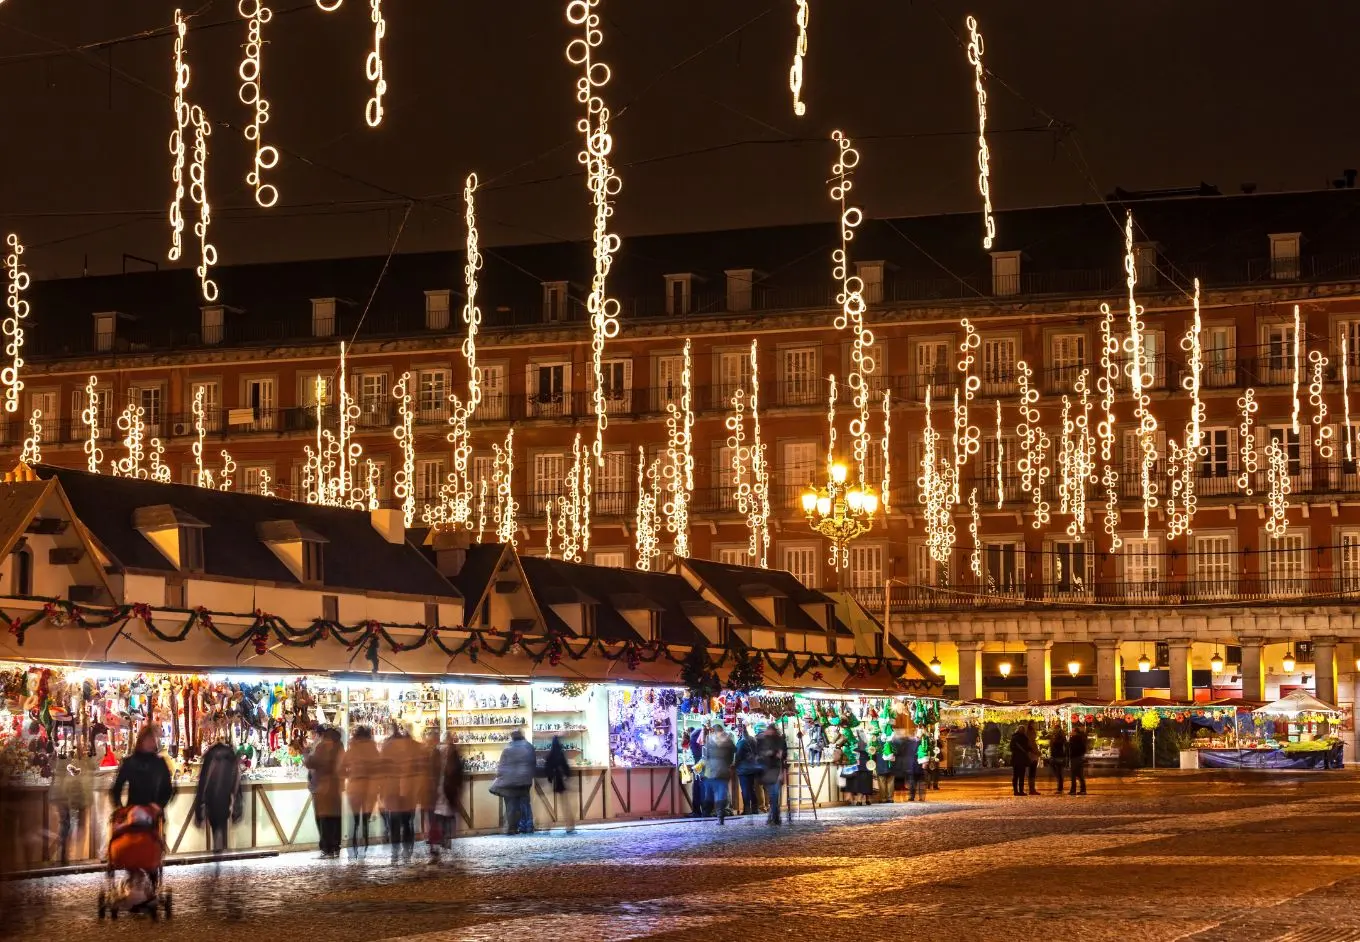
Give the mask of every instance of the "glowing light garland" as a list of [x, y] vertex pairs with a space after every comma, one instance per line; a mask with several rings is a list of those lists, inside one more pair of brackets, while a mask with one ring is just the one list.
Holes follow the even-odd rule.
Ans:
[[940, 433], [934, 427], [930, 388], [927, 387], [925, 401], [925, 422], [922, 440], [921, 474], [918, 478], [918, 501], [925, 506], [924, 518], [927, 550], [933, 561], [948, 566], [956, 540], [956, 529], [953, 521], [951, 497], [953, 490], [953, 463], [939, 454]]
[[[567, 494], [556, 497], [558, 509], [557, 528], [561, 557], [565, 561], [580, 562], [584, 551], [588, 549], [585, 509], [586, 490], [588, 486], [590, 462], [589, 448], [582, 447], [579, 431], [573, 441], [573, 460], [566, 479]], [[550, 542], [552, 533], [551, 515], [549, 515], [548, 532]]]
[[366, 59], [365, 70], [366, 77], [373, 85], [373, 93], [366, 104], [365, 117], [368, 127], [375, 128], [381, 124], [384, 114], [382, 101], [388, 87], [384, 77], [381, 47], [386, 31], [386, 22], [382, 12], [382, 0], [370, 0], [370, 18], [374, 28], [373, 35], [373, 48]]
[[[577, 156], [584, 169], [594, 208], [593, 243], [594, 273], [586, 306], [592, 331], [593, 401], [596, 420], [596, 434], [592, 449], [597, 466], [604, 466], [603, 437], [607, 424], [607, 405], [604, 388], [603, 359], [606, 342], [619, 334], [619, 301], [607, 295], [607, 279], [620, 243], [619, 234], [609, 232], [608, 225], [613, 212], [612, 201], [621, 190], [621, 181], [610, 164], [613, 142], [609, 129], [610, 111], [598, 91], [610, 81], [610, 67], [593, 56], [603, 39], [599, 15], [595, 12], [600, 0], [570, 0], [566, 7], [566, 18], [569, 24], [581, 28], [581, 35], [571, 40], [566, 48], [566, 59], [582, 70], [576, 81], [576, 98], [585, 111], [576, 124], [585, 144]], [[588, 504], [586, 509], [587, 527], [590, 513]]]
[[504, 447], [493, 443], [493, 479], [496, 489], [495, 519], [497, 540], [502, 543], [516, 544], [516, 537], [518, 504], [513, 495], [513, 444], [514, 430], [512, 426], [507, 432]]
[[4, 410], [12, 415], [18, 411], [23, 387], [22, 372], [25, 362], [21, 356], [25, 337], [22, 324], [30, 312], [29, 302], [21, 296], [30, 285], [30, 276], [22, 267], [22, 256], [24, 248], [17, 234], [10, 233], [6, 240], [9, 250], [5, 262], [7, 277], [6, 313], [2, 325], [5, 342], [5, 353], [10, 362], [0, 371], [0, 382], [4, 387]]
[[891, 428], [890, 420], [891, 412], [890, 391], [885, 389], [883, 395], [883, 436], [881, 442], [882, 468], [882, 476], [880, 494], [880, 503], [886, 518], [890, 505], [890, 487], [891, 483], [890, 450]]
[[972, 487], [969, 497], [971, 550], [970, 557], [970, 568], [975, 578], [982, 579], [982, 561], [980, 539], [980, 517], [977, 493], [977, 487]]
[[381, 484], [381, 470], [378, 464], [371, 458], [366, 458], [364, 462], [365, 478], [364, 492], [366, 509], [373, 511], [381, 508], [380, 492]]
[[340, 348], [338, 387], [339, 393], [338, 425], [336, 439], [336, 473], [333, 490], [335, 505], [357, 507], [362, 505], [362, 494], [355, 485], [355, 471], [362, 453], [362, 446], [353, 440], [355, 423], [361, 418], [362, 410], [349, 390], [347, 378], [347, 346], [342, 341]]
[[115, 460], [112, 464], [111, 471], [113, 475], [118, 476], [145, 479], [149, 477], [147, 469], [143, 465], [145, 458], [145, 428], [143, 407], [135, 403], [129, 403], [117, 420], [117, 427], [124, 435], [122, 443], [127, 452], [125, 456]]
[[996, 462], [997, 510], [1003, 509], [1005, 499], [1004, 468], [1005, 458], [1001, 403], [998, 398], [995, 402], [996, 424]]
[[864, 318], [866, 303], [863, 297], [863, 280], [850, 272], [849, 245], [863, 219], [862, 211], [857, 207], [847, 205], [847, 197], [854, 187], [851, 173], [861, 159], [849, 138], [839, 130], [834, 130], [830, 136], [837, 146], [837, 157], [831, 168], [833, 180], [829, 195], [840, 207], [840, 246], [833, 251], [833, 278], [841, 283], [836, 299], [842, 310], [833, 321], [837, 330], [850, 330], [853, 336], [851, 351], [851, 368], [846, 379], [858, 416], [850, 421], [849, 433], [853, 439], [853, 454], [858, 483], [867, 484], [866, 475], [868, 455], [871, 439], [869, 430], [870, 410], [869, 380], [876, 368], [871, 351], [874, 341], [873, 333], [866, 327]]
[[260, 0], [238, 0], [238, 12], [247, 22], [247, 39], [238, 72], [241, 83], [238, 94], [242, 103], [254, 111], [253, 119], [243, 130], [244, 138], [254, 146], [253, 166], [246, 176], [247, 185], [253, 188], [257, 204], [264, 208], [272, 207], [279, 200], [276, 186], [263, 182], [263, 171], [276, 167], [279, 157], [277, 148], [263, 143], [263, 128], [269, 119], [270, 104], [263, 94], [262, 54], [264, 45], [263, 28], [272, 18], [272, 11]]
[[203, 464], [206, 434], [205, 388], [201, 386], [195, 390], [194, 398], [191, 407], [195, 437], [191, 450], [195, 463], [195, 472], [194, 483], [201, 487], [207, 486], [204, 482], [205, 469]]
[[1265, 528], [1270, 535], [1278, 537], [1287, 533], [1289, 524], [1287, 517], [1291, 487], [1287, 452], [1280, 438], [1271, 438], [1266, 447], [1269, 516], [1266, 521]]
[[221, 491], [231, 491], [234, 486], [234, 478], [237, 467], [237, 463], [227, 450], [223, 449], [220, 453], [222, 460], [221, 474], [216, 488]]
[[30, 434], [23, 442], [21, 454], [19, 460], [26, 465], [33, 466], [41, 463], [41, 444], [43, 440], [43, 433], [42, 412], [38, 409], [34, 409], [29, 419]]
[[1021, 360], [1017, 362], [1017, 381], [1020, 404], [1020, 421], [1017, 427], [1021, 456], [1016, 466], [1021, 476], [1021, 490], [1029, 495], [1033, 505], [1032, 526], [1037, 530], [1051, 521], [1050, 506], [1043, 496], [1044, 487], [1050, 475], [1045, 459], [1050, 440], [1040, 425], [1039, 391], [1030, 384], [1034, 373], [1025, 361]]
[[412, 396], [410, 390], [411, 375], [408, 371], [403, 373], [393, 385], [392, 393], [398, 404], [398, 422], [393, 431], [401, 454], [401, 464], [393, 476], [393, 494], [400, 501], [405, 526], [412, 527], [416, 515], [415, 482], [415, 448], [414, 415], [412, 409]]
[[659, 535], [662, 524], [660, 512], [660, 460], [655, 458], [649, 467], [645, 460], [645, 446], [638, 446], [637, 479], [638, 493], [635, 521], [635, 532], [637, 557], [634, 565], [640, 571], [651, 571], [654, 561], [660, 556]]
[[984, 53], [983, 38], [978, 28], [978, 20], [970, 14], [965, 21], [970, 36], [967, 51], [968, 62], [974, 67], [975, 79], [974, 83], [978, 115], [978, 186], [983, 202], [984, 237], [982, 243], [984, 250], [992, 247], [996, 231], [990, 195], [990, 154], [986, 139], [987, 97], [983, 81], [984, 73], [983, 57]]
[[795, 20], [798, 31], [794, 49], [794, 53], [789, 75], [789, 81], [793, 102], [793, 111], [796, 116], [803, 116], [807, 110], [805, 104], [801, 99], [801, 93], [804, 77], [804, 59], [808, 51], [809, 0], [794, 0], [796, 11]]
[[1136, 302], [1134, 291], [1137, 280], [1137, 269], [1133, 239], [1133, 223], [1132, 212], [1126, 214], [1125, 239], [1125, 268], [1128, 293], [1128, 316], [1129, 334], [1123, 345], [1130, 359], [1127, 366], [1135, 407], [1135, 418], [1138, 424], [1137, 433], [1141, 454], [1140, 468], [1142, 489], [1143, 523], [1143, 538], [1148, 539], [1152, 509], [1156, 508], [1158, 487], [1153, 477], [1153, 470], [1158, 457], [1155, 436], [1157, 421], [1150, 408], [1150, 399], [1146, 387], [1152, 384], [1154, 376], [1148, 368], [1143, 342], [1143, 307]]
[[[746, 441], [744, 417], [746, 394], [744, 389], [739, 386], [733, 390], [731, 399], [732, 413], [726, 418], [725, 425], [728, 431], [727, 445], [731, 453], [730, 459], [732, 491], [737, 509], [745, 518], [748, 531], [748, 556], [764, 569], [768, 560], [768, 479], [763, 456], [764, 445], [757, 440], [748, 446]], [[752, 341], [752, 380], [751, 409], [756, 437], [759, 433], [758, 405], [759, 385], [756, 370], [756, 343]], [[639, 476], [643, 470], [639, 465]]]
[[149, 475], [152, 480], [162, 483], [170, 483], [172, 479], [171, 469], [164, 461], [165, 446], [158, 437], [153, 437], [149, 439], [150, 451], [149, 458], [150, 470]]
[[1100, 309], [1102, 316], [1100, 327], [1102, 375], [1097, 378], [1096, 388], [1100, 396], [1100, 408], [1103, 416], [1097, 426], [1101, 462], [1104, 466], [1099, 478], [1105, 490], [1104, 528], [1112, 551], [1116, 551], [1123, 545], [1118, 530], [1120, 519], [1118, 487], [1119, 474], [1114, 465], [1114, 450], [1116, 431], [1116, 422], [1113, 410], [1120, 369], [1117, 358], [1122, 346], [1114, 331], [1114, 315], [1109, 305], [1102, 303]]
[[83, 448], [87, 458], [87, 472], [99, 474], [104, 458], [103, 452], [99, 445], [99, 437], [101, 433], [99, 426], [99, 410], [100, 396], [97, 391], [98, 380], [97, 376], [91, 375], [85, 387], [86, 402], [81, 417], [87, 433]]
[[965, 337], [960, 344], [961, 357], [957, 366], [963, 376], [961, 400], [957, 388], [955, 392], [954, 434], [954, 452], [955, 474], [954, 496], [956, 504], [959, 497], [959, 485], [968, 460], [980, 451], [980, 429], [970, 422], [970, 406], [976, 394], [981, 389], [981, 379], [970, 371], [976, 360], [976, 355], [981, 346], [981, 337], [966, 316], [959, 321]]
[[687, 339], [683, 350], [682, 389], [679, 403], [672, 401], [667, 404], [668, 447], [663, 468], [664, 489], [667, 496], [663, 509], [667, 522], [667, 528], [673, 539], [673, 556], [686, 559], [690, 554], [689, 535], [689, 498], [694, 486], [694, 460], [692, 454], [692, 432], [694, 421], [692, 402], [691, 341]]
[[264, 468], [260, 468], [258, 472], [258, 492], [259, 496], [272, 497], [276, 496], [272, 486], [272, 477], [268, 470]]
[[747, 516], [747, 525], [757, 552], [753, 553], [760, 568], [768, 568], [768, 559], [770, 547], [769, 522], [771, 514], [770, 493], [770, 476], [765, 444], [762, 439], [759, 406], [760, 388], [757, 349], [757, 343], [753, 338], [751, 352], [751, 393], [752, 443], [750, 448], [752, 480], [752, 505]]
[[463, 321], [466, 326], [466, 336], [462, 344], [462, 352], [468, 368], [468, 419], [472, 417], [482, 400], [482, 370], [477, 364], [476, 339], [481, 321], [481, 313], [477, 304], [478, 284], [478, 271], [482, 268], [483, 260], [479, 248], [479, 233], [476, 222], [475, 193], [478, 186], [478, 177], [474, 172], [466, 176], [464, 189], [466, 234], [464, 275], [465, 297], [462, 314]]
[[484, 477], [479, 481], [478, 516], [477, 543], [484, 543], [484, 536], [488, 520], [486, 503], [488, 494], [488, 480]]
[[1341, 342], [1342, 376], [1344, 419], [1346, 430], [1345, 435], [1346, 461], [1354, 461], [1354, 434], [1350, 414], [1349, 389], [1349, 360], [1347, 342], [1347, 338], [1343, 336]]
[[1085, 535], [1086, 489], [1088, 483], [1096, 483], [1096, 444], [1090, 430], [1091, 401], [1088, 381], [1089, 371], [1083, 368], [1072, 389], [1077, 394], [1080, 411], [1073, 415], [1072, 403], [1067, 395], [1062, 396], [1062, 433], [1059, 453], [1060, 471], [1060, 512], [1073, 515], [1066, 529], [1069, 536]]
[[1314, 443], [1321, 458], [1325, 460], [1331, 459], [1333, 455], [1333, 429], [1327, 422], [1328, 410], [1324, 397], [1324, 377], [1329, 360], [1321, 351], [1314, 350], [1309, 352], [1308, 358], [1311, 371], [1311, 380], [1309, 390], [1309, 399], [1313, 410], [1312, 419], [1314, 426]]
[[1239, 435], [1241, 452], [1240, 471], [1237, 480], [1237, 485], [1247, 496], [1251, 496], [1254, 478], [1258, 468], [1253, 417], [1259, 407], [1256, 401], [1254, 388], [1248, 387], [1237, 401], [1240, 416]]
[[185, 225], [183, 211], [183, 199], [185, 194], [184, 173], [186, 162], [186, 133], [191, 123], [191, 111], [185, 97], [190, 80], [190, 68], [184, 60], [185, 37], [187, 32], [187, 24], [180, 9], [174, 11], [174, 22], [176, 37], [173, 48], [173, 61], [175, 93], [173, 104], [175, 124], [169, 138], [169, 150], [173, 158], [171, 175], [173, 191], [169, 209], [169, 220], [171, 232], [171, 242], [168, 254], [169, 261], [177, 261], [182, 257], [183, 232]]
[[191, 122], [194, 128], [194, 140], [193, 157], [190, 167], [190, 197], [198, 206], [198, 218], [193, 228], [200, 244], [200, 262], [195, 270], [200, 279], [201, 292], [206, 301], [212, 302], [218, 299], [218, 286], [209, 276], [210, 269], [217, 264], [217, 249], [208, 239], [211, 220], [211, 210], [208, 198], [207, 185], [208, 138], [212, 130], [201, 107], [195, 104], [191, 109]]
[[[830, 479], [835, 462], [835, 450], [837, 434], [836, 427], [836, 405], [838, 398], [838, 388], [835, 374], [828, 374], [828, 446], [826, 456], [826, 474]], [[929, 402], [927, 398], [927, 414], [929, 414]]]
[[1300, 395], [1300, 378], [1302, 370], [1302, 358], [1303, 338], [1301, 330], [1300, 306], [1295, 305], [1293, 311], [1292, 375], [1292, 431], [1296, 434], [1300, 434], [1300, 414], [1301, 410]]

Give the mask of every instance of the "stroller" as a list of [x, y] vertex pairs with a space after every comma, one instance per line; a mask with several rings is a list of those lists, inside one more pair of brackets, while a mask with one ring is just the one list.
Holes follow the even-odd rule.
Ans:
[[[172, 893], [163, 886], [164, 836], [164, 814], [158, 806], [148, 805], [116, 808], [111, 817], [105, 887], [99, 892], [97, 908], [98, 917], [117, 919], [120, 912], [147, 914], [155, 922], [163, 912], [168, 920], [172, 914]], [[118, 870], [123, 872], [121, 879], [115, 877]]]

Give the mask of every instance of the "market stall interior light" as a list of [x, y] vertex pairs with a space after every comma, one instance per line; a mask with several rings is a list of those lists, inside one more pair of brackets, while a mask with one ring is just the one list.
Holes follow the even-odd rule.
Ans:
[[1221, 672], [1224, 666], [1224, 659], [1221, 653], [1216, 650], [1210, 661], [1211, 670], [1216, 673]]
[[1007, 659], [1003, 659], [998, 665], [998, 669], [1002, 677], [1009, 677], [1012, 670], [1012, 663]]
[[1076, 660], [1070, 660], [1067, 665], [1069, 673], [1073, 678], [1079, 675], [1081, 671], [1081, 663]]
[[1287, 673], [1292, 673], [1296, 665], [1296, 660], [1293, 652], [1291, 648], [1285, 655], [1282, 661], [1282, 669]]
[[939, 676], [943, 676], [944, 670], [943, 664], [938, 657], [938, 643], [933, 644], [933, 656], [928, 665], [933, 673]]
[[1151, 661], [1145, 651], [1139, 655], [1138, 663], [1139, 671], [1143, 673], [1148, 673], [1151, 669]]

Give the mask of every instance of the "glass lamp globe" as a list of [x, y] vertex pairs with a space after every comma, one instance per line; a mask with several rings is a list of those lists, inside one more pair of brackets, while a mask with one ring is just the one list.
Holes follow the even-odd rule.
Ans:
[[864, 505], [864, 493], [858, 489], [851, 489], [846, 496], [847, 503], [851, 511], [858, 512], [862, 510]]
[[1146, 673], [1150, 671], [1151, 667], [1151, 659], [1144, 653], [1138, 658], [1138, 665], [1140, 672]]
[[864, 494], [863, 502], [864, 510], [870, 515], [876, 514], [879, 506], [879, 499], [877, 495], [871, 492]]
[[1012, 670], [1012, 665], [1008, 660], [1004, 660], [998, 664], [998, 669], [1002, 677], [1009, 677]]
[[801, 496], [801, 501], [802, 507], [805, 513], [812, 513], [815, 509], [817, 505], [818, 495], [814, 490], [808, 489], [803, 492]]
[[818, 513], [823, 516], [828, 516], [831, 512], [832, 502], [829, 496], [819, 496], [816, 501], [816, 508]]
[[937, 675], [943, 675], [944, 670], [943, 666], [938, 657], [933, 657], [929, 663], [929, 666], [932, 672]]
[[1070, 675], [1075, 677], [1080, 673], [1081, 665], [1079, 661], [1073, 660], [1067, 664]]
[[1210, 663], [1212, 671], [1216, 673], [1221, 672], [1224, 666], [1224, 659], [1220, 653], [1216, 651], [1212, 657]]
[[1291, 649], [1284, 657], [1282, 661], [1282, 668], [1287, 673], [1292, 673], [1296, 665], [1296, 660]]
[[832, 466], [831, 473], [832, 480], [837, 484], [842, 484], [846, 481], [848, 473], [848, 469], [846, 465], [842, 463], [837, 463]]

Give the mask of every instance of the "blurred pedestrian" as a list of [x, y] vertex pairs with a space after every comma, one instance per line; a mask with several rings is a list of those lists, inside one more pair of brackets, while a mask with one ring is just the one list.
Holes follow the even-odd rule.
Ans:
[[871, 757], [865, 734], [861, 731], [848, 736], [844, 748], [849, 763], [846, 767], [849, 771], [847, 777], [847, 790], [852, 797], [852, 805], [868, 805], [875, 790], [873, 771], [870, 768]]
[[438, 863], [446, 843], [446, 825], [451, 826], [449, 816], [441, 813], [441, 807], [447, 803], [442, 796], [445, 771], [444, 764], [447, 754], [439, 740], [439, 730], [435, 728], [426, 728], [421, 758], [425, 772], [422, 793], [423, 820], [429, 853], [430, 863]]
[[240, 763], [235, 750], [221, 737], [203, 755], [198, 781], [194, 796], [193, 814], [196, 826], [205, 827], [208, 851], [219, 857], [227, 848], [229, 823], [241, 819], [243, 811], [242, 777]]
[[381, 757], [370, 726], [360, 724], [352, 732], [349, 746], [345, 753], [341, 766], [341, 774], [345, 781], [345, 793], [349, 803], [352, 822], [350, 857], [365, 856], [370, 843], [370, 827], [372, 816], [376, 808], [379, 784], [378, 779]]
[[1001, 766], [1000, 746], [1002, 738], [1001, 727], [995, 721], [987, 721], [982, 728], [981, 736], [983, 759], [983, 766], [990, 768]]
[[887, 737], [876, 738], [872, 755], [878, 787], [878, 799], [880, 803], [893, 803], [894, 773], [894, 761], [895, 755], [891, 738]]
[[690, 730], [690, 752], [694, 767], [694, 778], [692, 784], [692, 816], [697, 818], [706, 816], [711, 810], [711, 799], [703, 769], [703, 740], [711, 729], [711, 724], [706, 723], [702, 729], [698, 728]]
[[460, 804], [464, 773], [464, 759], [450, 732], [439, 747], [438, 754], [441, 765], [441, 774], [435, 812], [441, 818], [442, 830], [440, 849], [448, 849], [455, 832], [457, 810]]
[[58, 814], [59, 863], [65, 867], [69, 861], [69, 846], [73, 835], [77, 834], [81, 823], [85, 824], [93, 847], [95, 831], [91, 813], [94, 803], [94, 777], [96, 768], [95, 759], [82, 755], [70, 757], [67, 762], [54, 764], [51, 794], [51, 801]]
[[919, 731], [907, 736], [904, 743], [905, 759], [904, 766], [908, 783], [908, 802], [926, 801], [927, 787], [927, 769], [921, 759], [922, 740]]
[[734, 764], [740, 790], [742, 814], [749, 815], [757, 813], [759, 809], [759, 799], [757, 795], [757, 783], [760, 777], [761, 769], [757, 753], [756, 743], [745, 724], [738, 722], [736, 728]]
[[317, 741], [303, 761], [308, 771], [308, 786], [312, 796], [313, 808], [318, 830], [320, 855], [322, 859], [334, 859], [339, 857], [342, 841], [342, 784], [340, 771], [343, 763], [344, 751], [339, 730], [332, 726], [321, 730]]
[[1025, 726], [1026, 737], [1028, 741], [1028, 795], [1039, 795], [1036, 785], [1037, 770], [1041, 757], [1041, 751], [1038, 741], [1038, 735], [1035, 721], [1028, 721]]
[[513, 729], [510, 735], [512, 740], [502, 750], [495, 779], [492, 784], [492, 792], [503, 798], [507, 835], [534, 833], [534, 827], [530, 795], [537, 767], [536, 755], [532, 744], [526, 740], [521, 729]]
[[572, 806], [574, 798], [569, 794], [569, 784], [572, 778], [571, 767], [559, 735], [553, 735], [545, 765], [545, 774], [555, 798], [555, 803], [561, 816], [565, 819], [565, 829], [569, 834], [575, 830], [575, 814]]
[[[1068, 740], [1067, 747], [1070, 769], [1070, 795], [1086, 795], [1086, 790], [1085, 762], [1088, 749], [1088, 736], [1083, 726], [1075, 725], [1071, 736]], [[1078, 782], [1080, 782], [1080, 791], [1078, 791]]]
[[731, 776], [735, 757], [735, 743], [720, 723], [706, 730], [703, 743], [703, 754], [705, 789], [707, 799], [717, 816], [719, 825], [723, 825], [729, 812], [728, 799]]
[[1013, 732], [1009, 744], [1011, 756], [1013, 796], [1025, 796], [1025, 780], [1029, 765], [1029, 741], [1024, 727], [1018, 725]]
[[[140, 730], [135, 741], [134, 752], [125, 758], [120, 765], [110, 792], [114, 807], [133, 806], [154, 806], [161, 810], [172, 800], [175, 791], [169, 767], [164, 758], [158, 754], [158, 733], [152, 725], [146, 725]], [[122, 797], [126, 789], [126, 803]]]
[[1049, 760], [1056, 782], [1056, 794], [1060, 795], [1064, 794], [1064, 775], [1068, 759], [1068, 741], [1061, 724], [1057, 723], [1051, 735], [1049, 741]]
[[404, 726], [397, 724], [391, 736], [382, 746], [379, 790], [384, 812], [388, 822], [388, 838], [393, 864], [401, 857], [408, 863], [413, 858], [414, 844], [415, 816], [420, 799], [424, 792], [426, 766], [420, 746], [412, 738]]
[[757, 756], [761, 770], [760, 779], [768, 805], [767, 824], [777, 826], [781, 824], [781, 812], [780, 803], [782, 782], [787, 764], [787, 747], [782, 730], [776, 724], [770, 723], [758, 738], [757, 747]]

